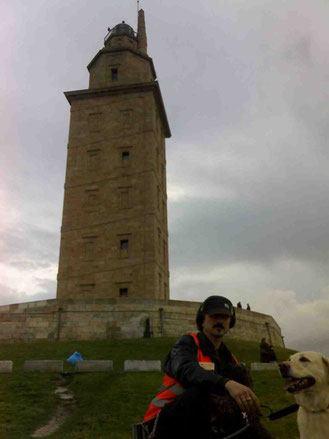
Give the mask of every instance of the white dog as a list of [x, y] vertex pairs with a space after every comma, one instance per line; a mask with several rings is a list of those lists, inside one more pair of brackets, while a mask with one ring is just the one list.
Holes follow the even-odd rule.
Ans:
[[281, 374], [283, 378], [288, 378], [285, 387], [288, 392], [293, 394], [299, 407], [297, 417], [297, 421], [300, 434], [300, 439], [329, 439], [329, 360], [319, 353], [313, 352], [299, 352], [289, 357], [288, 361], [283, 362], [279, 365]]

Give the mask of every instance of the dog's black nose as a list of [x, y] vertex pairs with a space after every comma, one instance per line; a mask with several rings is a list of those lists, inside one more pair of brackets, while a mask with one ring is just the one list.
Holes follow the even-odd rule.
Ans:
[[280, 372], [283, 378], [287, 378], [288, 377], [289, 365], [288, 365], [285, 363], [280, 363], [279, 366]]

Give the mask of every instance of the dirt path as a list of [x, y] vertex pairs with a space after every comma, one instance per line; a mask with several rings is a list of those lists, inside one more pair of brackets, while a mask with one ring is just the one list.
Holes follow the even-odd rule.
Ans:
[[55, 413], [48, 423], [38, 428], [31, 436], [31, 438], [44, 438], [49, 436], [59, 429], [60, 427], [72, 413], [75, 407], [75, 401], [73, 392], [66, 387], [70, 380], [65, 377], [56, 380], [57, 387], [54, 393], [58, 396], [59, 400]]

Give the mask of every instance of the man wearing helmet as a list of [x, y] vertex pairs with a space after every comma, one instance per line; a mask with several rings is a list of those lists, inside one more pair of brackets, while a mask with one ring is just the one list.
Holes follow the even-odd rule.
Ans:
[[164, 376], [163, 383], [156, 396], [152, 401], [144, 418], [145, 425], [148, 429], [150, 439], [206, 439], [225, 438], [238, 431], [237, 438], [264, 439], [273, 438], [260, 424], [257, 417], [259, 409], [259, 402], [257, 397], [251, 389], [251, 383], [246, 369], [240, 365], [235, 357], [226, 346], [223, 341], [224, 336], [235, 323], [235, 311], [233, 305], [227, 298], [220, 296], [210, 296], [199, 307], [196, 317], [196, 323], [200, 332], [183, 335], [176, 343], [168, 354], [164, 364]]

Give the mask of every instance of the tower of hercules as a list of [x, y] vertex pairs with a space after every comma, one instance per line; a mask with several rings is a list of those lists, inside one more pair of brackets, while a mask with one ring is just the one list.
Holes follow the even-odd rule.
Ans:
[[88, 89], [66, 92], [65, 95], [71, 106], [71, 111], [59, 262], [57, 299], [130, 298], [169, 299], [168, 239], [165, 140], [171, 135], [152, 59], [148, 56], [144, 12], [140, 10], [138, 16], [138, 32], [124, 22], [111, 29], [105, 38], [104, 47], [95, 56], [88, 65], [90, 76]]

